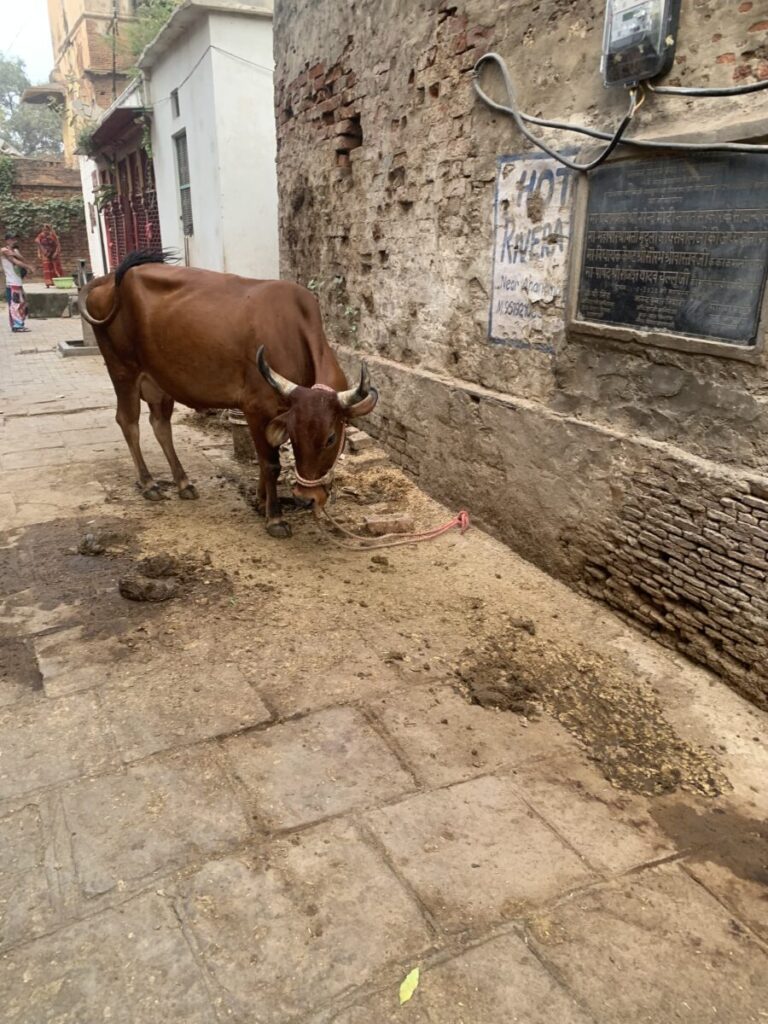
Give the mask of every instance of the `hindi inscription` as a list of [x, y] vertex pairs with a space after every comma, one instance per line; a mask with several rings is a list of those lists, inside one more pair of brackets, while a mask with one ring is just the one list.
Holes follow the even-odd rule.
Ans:
[[752, 346], [756, 343], [768, 262], [768, 155], [715, 153], [692, 156], [636, 159], [605, 165], [590, 173], [583, 252], [577, 309], [579, 319]]

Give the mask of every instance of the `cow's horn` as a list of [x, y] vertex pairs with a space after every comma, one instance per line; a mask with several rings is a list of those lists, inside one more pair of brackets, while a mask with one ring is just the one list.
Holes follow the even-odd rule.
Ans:
[[259, 369], [266, 381], [282, 396], [288, 397], [298, 386], [272, 369], [267, 362], [264, 349], [262, 345], [257, 352], [257, 361]]
[[368, 396], [371, 387], [370, 380], [370, 376], [367, 364], [364, 360], [361, 366], [360, 382], [357, 387], [338, 393], [338, 398], [339, 402], [343, 408], [350, 408]]

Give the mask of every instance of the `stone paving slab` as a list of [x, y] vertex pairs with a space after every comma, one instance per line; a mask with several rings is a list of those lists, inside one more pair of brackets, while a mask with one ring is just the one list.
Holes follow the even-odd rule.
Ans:
[[232, 1001], [234, 1013], [250, 1024], [282, 1024], [371, 979], [376, 971], [392, 961], [408, 960], [429, 948], [433, 940], [416, 907], [384, 862], [347, 824], [334, 822], [317, 827], [270, 845], [263, 860], [230, 859], [209, 863], [184, 886], [180, 909], [191, 930], [204, 963]]
[[645, 798], [614, 789], [596, 770], [579, 757], [555, 758], [517, 768], [513, 774], [520, 795], [573, 847], [580, 853], [597, 872], [604, 874], [620, 874], [641, 865], [670, 856], [677, 852], [676, 846], [648, 815], [649, 801]]
[[763, 953], [733, 917], [677, 866], [657, 869], [575, 896], [531, 924], [530, 935], [544, 962], [553, 966], [570, 990], [589, 1008], [598, 1020], [647, 1024], [723, 1022], [730, 1024], [761, 1024], [768, 1009], [768, 974]]
[[397, 744], [412, 769], [423, 784], [430, 786], [442, 786], [462, 781], [537, 757], [561, 751], [577, 751], [576, 744], [566, 731], [549, 717], [531, 725], [518, 716], [472, 705], [449, 686], [431, 686], [398, 690], [374, 702], [373, 710]]
[[170, 748], [232, 733], [268, 722], [271, 717], [270, 711], [245, 680], [237, 667], [230, 665], [216, 667], [215, 663], [200, 671], [160, 673], [151, 672], [128, 688], [122, 686], [107, 686], [102, 693], [102, 701], [123, 759], [127, 762]]
[[34, 804], [28, 804], [0, 818], [0, 871], [3, 875], [30, 870], [42, 864], [43, 851], [42, 824], [38, 810]]
[[9, 799], [35, 790], [106, 769], [115, 763], [115, 756], [107, 738], [100, 709], [91, 695], [75, 695], [55, 701], [38, 701], [13, 705], [0, 711], [0, 799]]
[[300, 720], [277, 726], [265, 732], [234, 738], [226, 744], [226, 750], [236, 773], [251, 794], [255, 816], [271, 828], [286, 829], [308, 824], [323, 818], [390, 800], [414, 788], [410, 775], [402, 769], [394, 755], [357, 710], [341, 707], [319, 712]]
[[527, 907], [589, 882], [594, 877], [582, 860], [524, 803], [510, 779], [488, 776], [441, 790], [419, 795], [387, 808], [373, 812], [365, 817], [399, 872], [411, 884], [440, 926], [451, 932], [465, 928], [479, 929], [518, 915]]
[[3, 1024], [166, 1024], [216, 1024], [217, 1016], [205, 984], [168, 902], [152, 896], [140, 898], [0, 956], [0, 983]]
[[[50, 697], [58, 697], [102, 686], [125, 671], [124, 662], [129, 660], [131, 652], [114, 636], [95, 639], [84, 639], [83, 627], [79, 625], [33, 639], [34, 649], [46, 694]], [[72, 657], [73, 646], [77, 648], [78, 656], [74, 661]]]
[[24, 873], [5, 877], [0, 875], [0, 949], [4, 949], [43, 932], [51, 926], [55, 919], [55, 914], [52, 905], [47, 876], [44, 868], [40, 867]]
[[123, 771], [72, 785], [61, 796], [70, 832], [76, 870], [86, 897], [131, 887], [161, 871], [171, 871], [197, 859], [211, 856], [245, 841], [252, 832], [214, 750], [201, 748], [150, 759]]
[[52, 923], [55, 917], [48, 886], [48, 880], [44, 865], [44, 843], [42, 822], [37, 807], [29, 803], [0, 819], [0, 948], [5, 948], [11, 944], [41, 931]]
[[520, 936], [509, 934], [469, 950], [458, 957], [426, 971], [420, 986], [419, 1001], [426, 1007], [430, 1020], [436, 1024], [505, 1024], [517, 1021], [531, 1024], [591, 1024], [592, 1018], [542, 965]]
[[312, 1024], [398, 1024], [403, 1021], [419, 1024], [573, 1024], [593, 1024], [593, 1017], [583, 1010], [553, 975], [544, 968], [532, 951], [517, 934], [507, 934], [470, 949], [454, 958], [421, 968], [418, 988], [406, 1007], [399, 1004], [399, 986], [393, 984], [388, 991], [379, 992], [372, 998], [341, 1012], [319, 1016]]
[[40, 469], [60, 465], [70, 461], [70, 453], [65, 447], [56, 445], [31, 450], [11, 452], [0, 456], [0, 471], [6, 471], [18, 469]]
[[[367, 649], [362, 635], [351, 627], [343, 632], [330, 629], [320, 650], [311, 638], [282, 637], [260, 643], [255, 651], [238, 659], [243, 672], [258, 690], [276, 709], [282, 717], [304, 714], [334, 705], [356, 701], [364, 701], [400, 687], [402, 680], [396, 669], [384, 663], [380, 655]], [[304, 668], [301, 687], [296, 685], [292, 674], [297, 663]], [[269, 584], [278, 590], [282, 581]]]
[[729, 908], [768, 945], [768, 849], [764, 845], [763, 854], [750, 871], [750, 877], [742, 877], [739, 867], [717, 862], [717, 854], [703, 855], [686, 863], [685, 867], [689, 874], [725, 905]]

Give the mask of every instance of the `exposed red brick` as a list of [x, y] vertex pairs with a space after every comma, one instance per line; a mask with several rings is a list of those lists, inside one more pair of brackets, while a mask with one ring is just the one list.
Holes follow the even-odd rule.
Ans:
[[753, 71], [751, 65], [746, 64], [744, 65], [740, 65], [734, 69], [733, 76], [734, 82], [742, 82], [747, 79], [752, 77]]
[[319, 62], [312, 66], [307, 73], [309, 80], [318, 76], [324, 75], [325, 70], [325, 66], [323, 62]]
[[740, 3], [737, 10], [741, 13], [749, 12], [752, 8], [753, 4], [752, 0], [744, 0], [744, 2]]
[[716, 57], [716, 63], [721, 64], [732, 64], [736, 63], [736, 56], [734, 52], [730, 52], [722, 54]]
[[[341, 96], [333, 96], [325, 100], [319, 104], [319, 109], [321, 113], [326, 113], [331, 112], [339, 108], [341, 101]], [[340, 111], [340, 116], [345, 117], [352, 116], [349, 114], [345, 114]]]
[[768, 31], [768, 18], [760, 21], [756, 22], [749, 27], [748, 32], [761, 32]]
[[764, 80], [768, 79], [768, 61], [762, 61], [759, 65], [755, 73], [757, 78], [760, 80]]
[[468, 47], [466, 32], [461, 32], [454, 38], [452, 45], [452, 52], [455, 54], [462, 54]]

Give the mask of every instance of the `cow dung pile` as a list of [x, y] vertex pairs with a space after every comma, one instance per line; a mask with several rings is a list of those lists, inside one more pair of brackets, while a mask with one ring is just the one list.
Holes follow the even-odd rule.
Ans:
[[730, 786], [714, 756], [681, 739], [664, 716], [659, 702], [647, 682], [632, 677], [608, 659], [582, 653], [576, 656], [512, 624], [506, 634], [489, 639], [480, 649], [467, 650], [457, 669], [463, 691], [471, 702], [536, 718], [542, 711], [550, 714], [584, 745], [589, 756], [614, 786], [638, 793], [661, 794], [683, 789], [714, 797]]

